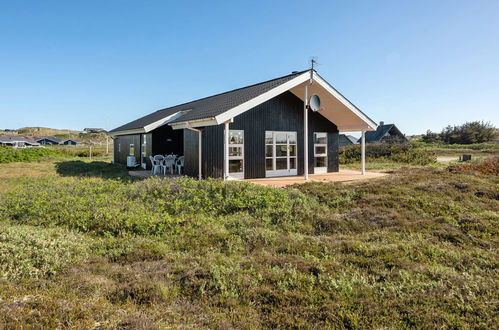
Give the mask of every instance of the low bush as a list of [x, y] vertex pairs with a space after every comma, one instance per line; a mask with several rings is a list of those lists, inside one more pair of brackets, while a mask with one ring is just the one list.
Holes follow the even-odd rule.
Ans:
[[311, 210], [317, 203], [303, 194], [292, 190], [275, 189], [241, 182], [225, 183], [219, 180], [207, 180], [199, 181], [188, 178], [169, 179], [153, 178], [137, 182], [108, 180], [94, 178], [66, 180], [44, 179], [26, 180], [22, 186], [10, 191], [3, 197], [4, 201], [0, 207], [0, 216], [14, 220], [18, 223], [41, 225], [61, 225], [84, 232], [91, 232], [101, 235], [119, 236], [124, 235], [161, 235], [177, 227], [176, 224], [188, 218], [208, 216], [215, 217], [239, 213], [247, 213], [282, 225], [289, 224]]
[[0, 146], [0, 163], [24, 162], [28, 162], [48, 157], [53, 157], [62, 155], [58, 151], [46, 148], [33, 147], [31, 148], [16, 148]]
[[[366, 160], [372, 160], [394, 162], [415, 165], [428, 165], [436, 162], [436, 156], [433, 152], [420, 149], [410, 144], [399, 144], [377, 143], [371, 143], [366, 146]], [[361, 161], [361, 145], [351, 145], [340, 148], [339, 158], [340, 164], [349, 164]]]
[[17, 280], [25, 278], [38, 278], [53, 275], [65, 265], [81, 260], [89, 254], [89, 241], [82, 236], [75, 234], [63, 229], [55, 228], [51, 229], [27, 226], [10, 226], [3, 223], [0, 227], [0, 278], [6, 279]]
[[499, 157], [492, 157], [482, 161], [477, 162], [473, 162], [456, 165], [451, 166], [447, 169], [451, 172], [456, 173], [473, 173], [489, 175], [499, 175]]

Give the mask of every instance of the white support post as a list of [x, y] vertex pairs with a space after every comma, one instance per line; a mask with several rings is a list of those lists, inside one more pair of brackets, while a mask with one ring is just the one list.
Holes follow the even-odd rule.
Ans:
[[364, 175], [365, 175], [365, 131], [363, 130], [361, 134], [361, 174]]
[[229, 177], [229, 121], [225, 121], [224, 136], [224, 181], [227, 181]]
[[305, 85], [304, 100], [304, 180], [308, 180], [308, 84]]

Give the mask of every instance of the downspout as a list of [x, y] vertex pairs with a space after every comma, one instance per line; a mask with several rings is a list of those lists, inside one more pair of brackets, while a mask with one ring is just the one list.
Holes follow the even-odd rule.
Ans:
[[187, 129], [198, 133], [198, 178], [200, 180], [202, 180], [202, 131], [198, 129], [191, 127], [190, 123], [187, 123]]

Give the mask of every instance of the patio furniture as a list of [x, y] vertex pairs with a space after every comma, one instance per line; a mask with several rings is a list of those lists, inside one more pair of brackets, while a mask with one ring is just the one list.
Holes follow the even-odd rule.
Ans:
[[176, 156], [174, 155], [167, 155], [164, 159], [163, 161], [164, 171], [165, 176], [166, 174], [167, 168], [172, 175], [174, 172], [175, 162]]
[[184, 165], [184, 156], [180, 156], [177, 161], [176, 163], [176, 167], [179, 175], [180, 175], [182, 171], [183, 173]]
[[163, 167], [164, 167], [163, 163], [164, 159], [164, 156], [160, 155], [155, 155], [155, 156], [151, 158], [152, 168], [152, 173], [153, 175], [156, 174], [156, 171], [159, 170], [160, 175], [163, 171]]

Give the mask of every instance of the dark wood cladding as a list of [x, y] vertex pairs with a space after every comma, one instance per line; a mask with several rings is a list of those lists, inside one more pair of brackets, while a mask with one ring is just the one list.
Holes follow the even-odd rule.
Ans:
[[[219, 178], [223, 177], [223, 125], [216, 126], [211, 126], [202, 128], [202, 174], [203, 178], [210, 177], [214, 177]], [[197, 177], [198, 175], [198, 149], [199, 141], [198, 132], [186, 129], [184, 129], [184, 140], [185, 162], [185, 174], [190, 176]]]
[[[303, 176], [304, 170], [304, 161], [303, 152], [304, 148], [303, 109], [303, 103], [300, 99], [290, 92], [286, 92], [234, 118], [234, 123], [230, 124], [230, 129], [237, 129], [244, 130], [245, 164], [245, 178], [261, 178], [265, 177], [265, 131], [293, 131], [297, 132], [298, 174]], [[338, 130], [336, 126], [318, 113], [309, 111], [309, 135], [308, 139], [309, 143], [309, 173], [313, 173], [313, 150], [313, 132], [328, 132], [328, 172], [338, 171]], [[221, 136], [215, 148], [221, 148], [222, 166], [223, 164], [223, 125], [219, 125], [221, 128]]]
[[133, 144], [134, 146], [134, 155], [136, 159], [136, 162], [140, 162], [141, 153], [140, 149], [141, 149], [141, 134], [137, 134], [133, 135], [124, 135], [115, 137], [114, 142], [114, 162], [120, 164], [127, 165], [127, 157], [130, 153], [130, 145]]
[[152, 155], [165, 155], [169, 154], [184, 155], [184, 145], [183, 141], [184, 137], [182, 130], [173, 130], [169, 125], [165, 125], [156, 129], [151, 132], [152, 136]]

